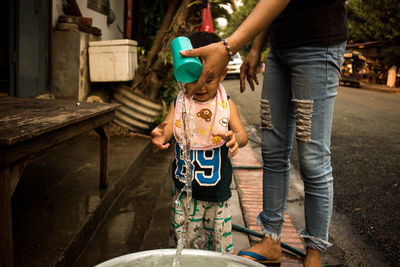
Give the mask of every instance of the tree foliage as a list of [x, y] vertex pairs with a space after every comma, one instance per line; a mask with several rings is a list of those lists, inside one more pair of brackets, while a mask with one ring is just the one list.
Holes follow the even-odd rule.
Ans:
[[388, 65], [400, 65], [400, 0], [348, 0], [346, 6], [349, 22], [350, 39], [356, 42], [381, 41], [388, 44], [390, 47], [384, 51], [384, 63]]
[[162, 20], [168, 8], [169, 2], [168, 0], [147, 1], [145, 0], [134, 0], [133, 5], [133, 17], [136, 18], [133, 24], [132, 34], [132, 38], [138, 42], [139, 47], [143, 47], [144, 51], [148, 51], [152, 44], [154, 38], [160, 26], [161, 26]]
[[389, 66], [394, 66], [392, 65], [399, 66], [400, 66], [400, 46], [392, 46], [390, 47], [384, 51], [384, 56], [383, 63]]
[[228, 8], [229, 8], [235, 12], [236, 8], [235, 0], [209, 0], [210, 4], [210, 7], [213, 19], [213, 24], [214, 30], [218, 29], [218, 25], [216, 19], [219, 18], [223, 18], [227, 20], [231, 20], [231, 15], [228, 10]]
[[393, 45], [400, 45], [400, 1], [396, 0], [348, 0], [346, 6], [348, 14], [350, 35], [353, 40], [357, 42], [373, 41], [378, 41], [389, 42]]

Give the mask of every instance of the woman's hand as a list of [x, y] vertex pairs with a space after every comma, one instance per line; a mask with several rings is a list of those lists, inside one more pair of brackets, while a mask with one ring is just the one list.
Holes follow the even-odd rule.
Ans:
[[229, 61], [228, 54], [224, 45], [222, 41], [221, 42], [215, 43], [195, 49], [187, 50], [180, 52], [182, 56], [189, 57], [200, 57], [202, 61], [203, 68], [201, 76], [195, 84], [193, 89], [187, 92], [189, 96], [193, 95], [196, 91], [200, 89], [205, 85], [208, 80], [211, 80], [217, 76], [219, 76], [224, 72]]
[[165, 128], [169, 122], [165, 121], [152, 130], [151, 134], [152, 138], [152, 142], [158, 149], [163, 150], [167, 149], [170, 145], [169, 143], [165, 144], [164, 143], [166, 138], [165, 137]]
[[229, 153], [229, 157], [234, 157], [237, 153], [239, 146], [239, 142], [235, 133], [231, 130], [230, 130], [226, 132], [217, 132], [213, 133], [213, 136], [219, 136], [226, 141], [226, 146], [230, 149]]
[[261, 57], [261, 52], [257, 50], [251, 49], [249, 53], [243, 62], [240, 69], [240, 92], [243, 93], [246, 89], [246, 85], [245, 81], [246, 77], [249, 84], [253, 92], [255, 90], [254, 81], [258, 86], [259, 84], [256, 73], [257, 67], [259, 66]]

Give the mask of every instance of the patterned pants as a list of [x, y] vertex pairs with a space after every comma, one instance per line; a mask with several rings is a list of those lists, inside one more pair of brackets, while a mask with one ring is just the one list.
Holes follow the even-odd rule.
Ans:
[[[231, 206], [230, 199], [223, 202], [211, 202], [192, 199], [189, 215], [188, 229], [186, 235], [185, 248], [188, 248], [210, 250], [227, 253], [233, 253], [232, 224]], [[174, 194], [172, 209], [171, 224], [172, 228], [170, 238], [170, 247], [176, 247], [177, 241], [180, 238], [185, 220], [185, 214], [183, 206], [187, 201], [186, 194], [182, 194], [176, 204], [177, 194]]]

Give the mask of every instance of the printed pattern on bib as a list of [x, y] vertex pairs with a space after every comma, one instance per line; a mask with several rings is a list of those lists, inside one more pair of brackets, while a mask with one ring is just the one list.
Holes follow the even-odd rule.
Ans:
[[[213, 99], [207, 102], [200, 102], [193, 100], [190, 106], [187, 106], [187, 110], [190, 110], [191, 115], [195, 120], [195, 128], [196, 126], [195, 134], [192, 138], [191, 143], [191, 150], [197, 150], [210, 149], [221, 146], [226, 142], [219, 136], [213, 136], [213, 133], [218, 132], [224, 132], [228, 131], [230, 112], [227, 95], [224, 88], [220, 84], [216, 95]], [[179, 99], [177, 99], [175, 106], [175, 110], [173, 128], [173, 132], [176, 140], [179, 142], [182, 128], [181, 119], [181, 113], [179, 109]], [[189, 103], [189, 99], [185, 98], [185, 104]]]

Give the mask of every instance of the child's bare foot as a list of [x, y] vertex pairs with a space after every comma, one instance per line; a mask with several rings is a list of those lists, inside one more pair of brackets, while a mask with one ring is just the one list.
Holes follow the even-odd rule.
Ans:
[[246, 252], [252, 252], [257, 254], [268, 259], [267, 263], [276, 263], [280, 262], [281, 253], [280, 238], [276, 241], [268, 237], [264, 237], [261, 242], [260, 242], [253, 246], [247, 249], [245, 249], [241, 251], [243, 253], [237, 252], [234, 254], [238, 254], [242, 257], [257, 261], [257, 259], [256, 258], [249, 255], [246, 255]]
[[321, 252], [317, 250], [309, 248], [307, 248], [306, 251], [306, 256], [304, 260], [304, 266], [307, 267], [320, 267], [321, 265]]

